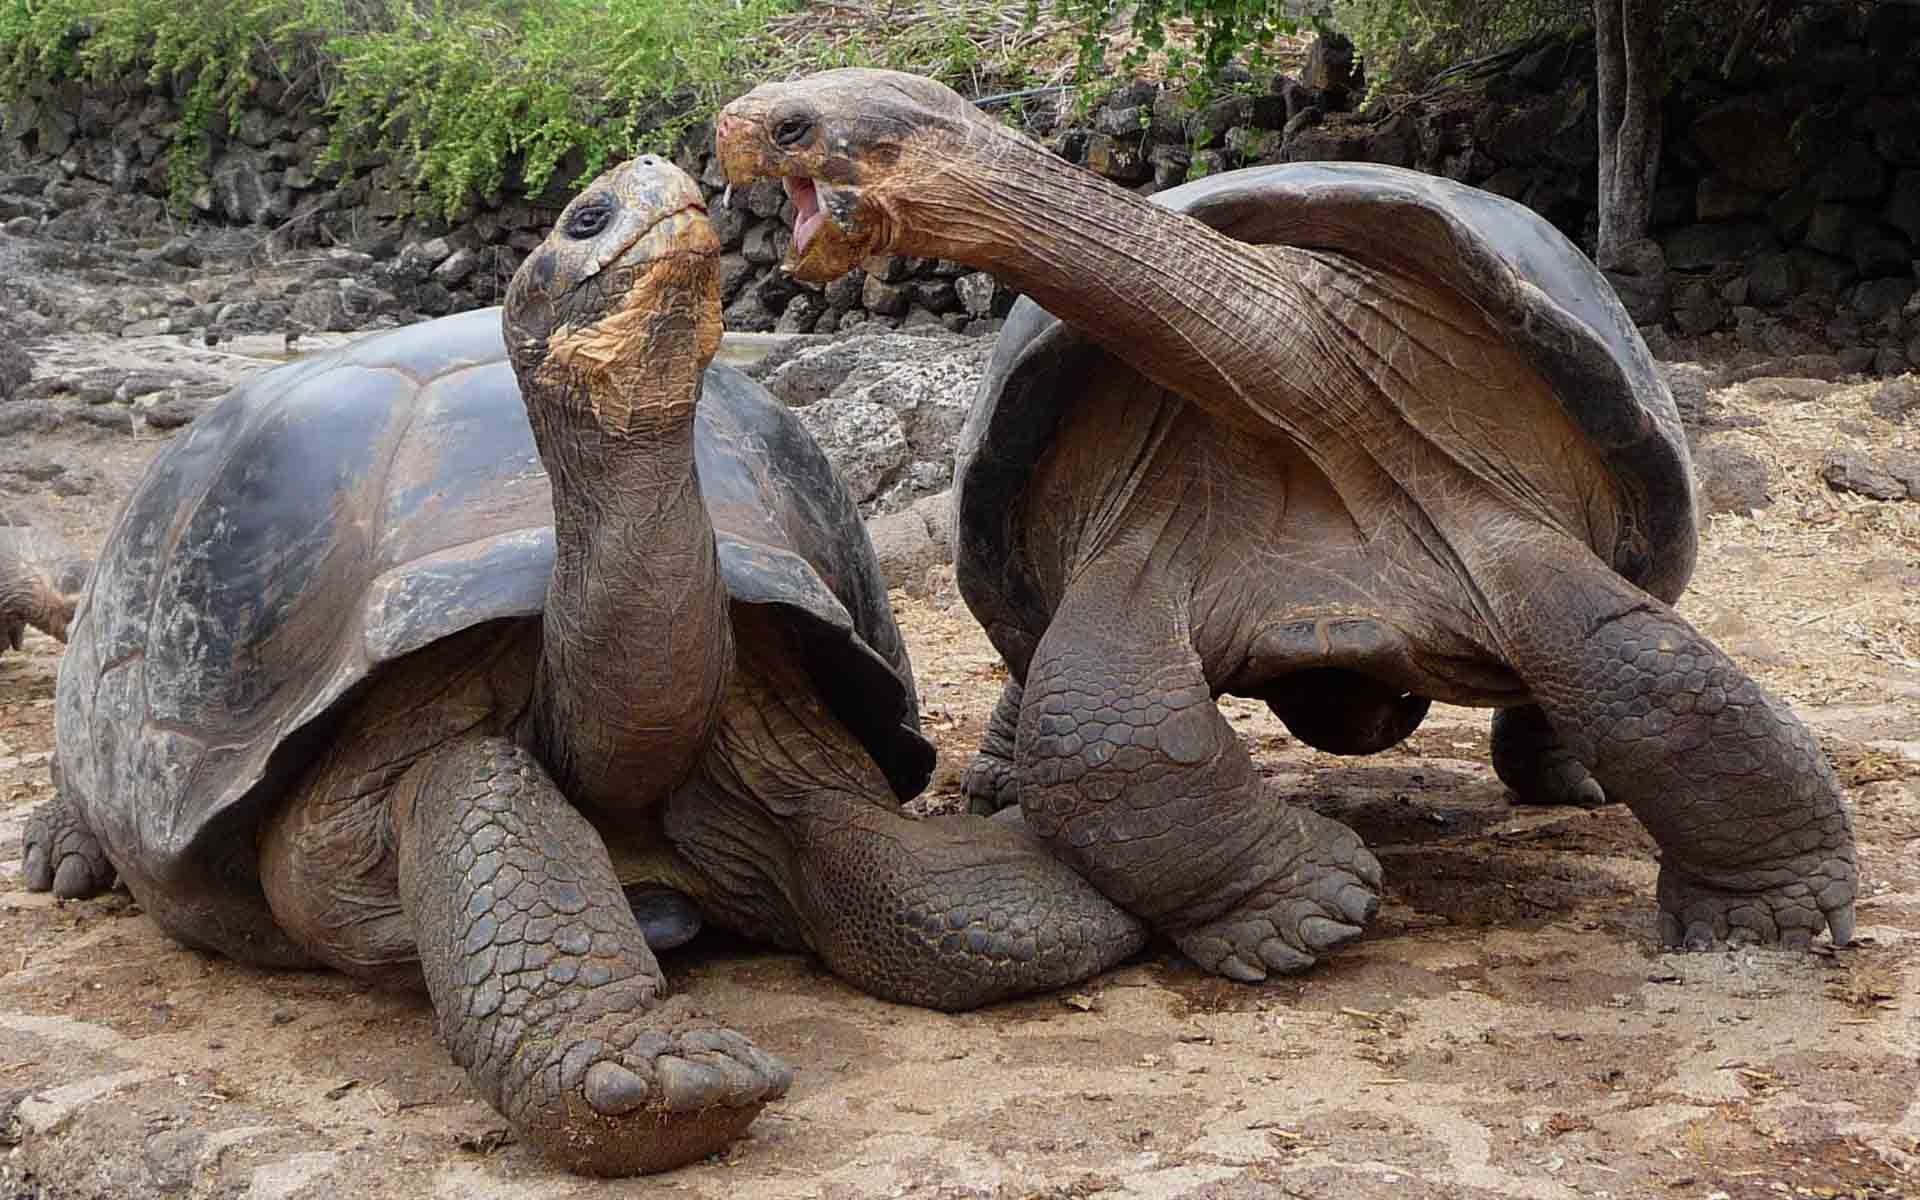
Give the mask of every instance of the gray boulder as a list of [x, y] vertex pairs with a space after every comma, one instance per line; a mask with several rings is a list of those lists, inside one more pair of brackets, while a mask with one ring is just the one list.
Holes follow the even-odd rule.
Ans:
[[1902, 500], [1908, 497], [1908, 486], [1881, 464], [1876, 462], [1864, 451], [1848, 447], [1836, 447], [1826, 452], [1820, 475], [1832, 490], [1857, 494], [1880, 500]]
[[1707, 513], [1747, 515], [1771, 503], [1771, 475], [1764, 461], [1730, 437], [1713, 437], [1704, 440], [1693, 452], [1693, 465], [1699, 484], [1702, 509]]
[[890, 588], [899, 588], [916, 597], [925, 595], [932, 569], [951, 563], [951, 492], [945, 491], [920, 499], [907, 508], [870, 519], [867, 528], [883, 573]]
[[950, 486], [957, 437], [992, 352], [992, 339], [930, 333], [857, 333], [830, 340], [805, 343], [769, 357], [754, 369], [774, 395], [794, 408], [839, 470], [856, 500], [869, 515], [898, 511]]
[[905, 468], [911, 460], [907, 439], [898, 416], [883, 406], [869, 402], [835, 397], [796, 410], [800, 420], [833, 464], [855, 501], [866, 510], [888, 480]]
[[[1882, 384], [1870, 401], [1871, 410], [1877, 415], [1893, 422], [1905, 422], [1920, 414], [1920, 377], [1907, 376], [1889, 380]], [[0, 396], [4, 396], [4, 385], [0, 383]]]

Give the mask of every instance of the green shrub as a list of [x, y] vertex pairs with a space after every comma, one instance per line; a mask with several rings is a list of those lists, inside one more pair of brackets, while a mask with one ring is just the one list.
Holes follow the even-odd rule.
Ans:
[[611, 159], [644, 148], [664, 148], [685, 125], [742, 79], [750, 40], [784, 0], [0, 0], [0, 93], [15, 94], [39, 80], [122, 77], [143, 71], [155, 83], [172, 80], [183, 100], [180, 133], [169, 153], [169, 174], [178, 203], [203, 176], [210, 119], [237, 113], [261, 77], [272, 75], [312, 96], [330, 124], [329, 157], [351, 162], [375, 151], [396, 155], [411, 167], [415, 182], [443, 213], [498, 187], [510, 168], [538, 190], [568, 154], [580, 155], [587, 177]]
[[1424, 87], [1441, 70], [1464, 59], [1491, 52], [1539, 33], [1569, 31], [1591, 21], [1591, 9], [1587, 0], [1331, 0], [1331, 24], [1351, 38], [1364, 61], [1372, 90], [1414, 91]]
[[[1132, 43], [1117, 65], [1123, 70], [1133, 70], [1155, 55], [1163, 58], [1168, 81], [1186, 86], [1190, 103], [1201, 104], [1216, 91], [1220, 74], [1229, 64], [1242, 59], [1256, 72], [1264, 66], [1266, 53], [1280, 35], [1296, 32], [1300, 25], [1283, 0], [1058, 0], [1058, 10], [1073, 19], [1080, 30], [1078, 76], [1084, 87], [1107, 77], [1112, 35], [1124, 15]], [[1191, 22], [1195, 31], [1190, 43], [1171, 34], [1174, 22]], [[1037, 4], [1029, 11], [1037, 15]]]

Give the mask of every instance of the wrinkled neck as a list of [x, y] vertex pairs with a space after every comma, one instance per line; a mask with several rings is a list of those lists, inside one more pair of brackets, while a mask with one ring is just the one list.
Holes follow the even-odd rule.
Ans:
[[[915, 194], [894, 247], [897, 252], [956, 260], [986, 269], [1160, 384], [1239, 424], [1271, 427], [1273, 393], [1291, 391], [1308, 363], [1297, 335], [1315, 304], [1286, 269], [1288, 250], [1250, 247], [1061, 161], [1034, 144], [998, 131], [982, 130], [949, 168], [935, 170]], [[1266, 392], [1266, 404], [1248, 408], [1256, 392]]]
[[[528, 401], [537, 443], [552, 482], [557, 550], [543, 620], [544, 638], [531, 715], [531, 740], [564, 791], [578, 803], [606, 809], [643, 807], [665, 796], [685, 778], [705, 747], [732, 664], [731, 629], [710, 520], [702, 497], [694, 458], [694, 416], [703, 365], [696, 355], [641, 352], [608, 370], [541, 384], [539, 401]], [[625, 428], [604, 423], [620, 411]]]

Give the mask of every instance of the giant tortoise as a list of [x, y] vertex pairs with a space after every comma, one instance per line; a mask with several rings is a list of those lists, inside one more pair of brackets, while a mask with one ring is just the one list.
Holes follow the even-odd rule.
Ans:
[[29, 523], [11, 514], [0, 513], [0, 651], [22, 648], [25, 629], [31, 626], [63, 642], [92, 564], [67, 541], [43, 523]]
[[1657, 922], [1665, 942], [1699, 948], [1728, 939], [1802, 944], [1826, 927], [1838, 943], [1852, 936], [1856, 872], [1850, 823], [1835, 778], [1806, 726], [1672, 609], [1693, 568], [1695, 508], [1688, 457], [1675, 407], [1639, 335], [1601, 275], [1560, 233], [1522, 206], [1453, 182], [1379, 165], [1299, 164], [1221, 174], [1145, 200], [1058, 159], [928, 79], [852, 69], [757, 88], [724, 111], [716, 135], [728, 179], [784, 178], [798, 215], [788, 268], [819, 281], [878, 253], [942, 257], [986, 269], [1031, 298], [1010, 317], [959, 456], [957, 566], [961, 591], [1003, 655], [1013, 677], [970, 783], [986, 808], [1016, 792], [1028, 825], [1121, 905], [1170, 934], [1202, 965], [1241, 980], [1304, 968], [1371, 914], [1378, 868], [1346, 828], [1290, 807], [1260, 777], [1212, 698], [1225, 692], [1265, 699], [1303, 741], [1344, 754], [1375, 751], [1408, 735], [1433, 701], [1492, 707], [1498, 773], [1526, 800], [1624, 800], [1661, 845]]
[[[708, 1154], [738, 1135], [791, 1078], [780, 1061], [669, 998], [652, 949], [684, 939], [697, 916], [786, 947], [810, 949], [850, 982], [887, 999], [954, 1009], [1084, 978], [1142, 945], [1145, 930], [1023, 832], [975, 815], [915, 821], [898, 811], [930, 773], [909, 662], [856, 508], [796, 418], [740, 373], [709, 363], [719, 340], [718, 245], [690, 178], [650, 156], [608, 172], [575, 199], [515, 277], [504, 306], [405, 328], [257, 376], [161, 452], [116, 519], [77, 617], [57, 684], [57, 796], [33, 818], [24, 847], [28, 886], [80, 897], [121, 879], [159, 925], [183, 942], [270, 967], [328, 966], [375, 980], [425, 980], [447, 1048], [522, 1135], [570, 1168], [604, 1175], [666, 1168]], [[622, 892], [644, 884], [641, 922]]]

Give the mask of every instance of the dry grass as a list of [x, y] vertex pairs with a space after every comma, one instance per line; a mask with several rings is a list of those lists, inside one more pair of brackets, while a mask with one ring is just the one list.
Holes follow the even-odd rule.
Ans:
[[1793, 669], [1768, 668], [1768, 682], [1798, 701], [1826, 704], [1893, 701], [1892, 676], [1920, 671], [1920, 503], [1879, 501], [1831, 489], [1820, 476], [1825, 452], [1836, 446], [1854, 446], [1881, 460], [1893, 449], [1920, 450], [1920, 434], [1873, 415], [1868, 404], [1880, 383], [1835, 387], [1810, 400], [1791, 401], [1756, 381], [1715, 392], [1713, 406], [1756, 420], [1751, 426], [1706, 435], [1735, 443], [1768, 465], [1773, 503], [1750, 516], [1713, 515], [1704, 534], [1706, 550], [1681, 608], [1698, 623], [1737, 622], [1776, 643], [1793, 642], [1799, 649]]

